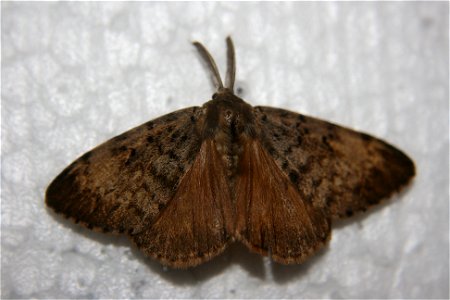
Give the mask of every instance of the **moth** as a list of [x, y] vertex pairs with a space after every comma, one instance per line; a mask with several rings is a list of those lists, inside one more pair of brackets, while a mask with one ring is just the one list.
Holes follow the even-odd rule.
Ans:
[[253, 107], [234, 94], [236, 62], [232, 39], [227, 37], [227, 70], [224, 85], [215, 62], [205, 47], [197, 41], [193, 43], [211, 72], [216, 91], [203, 106], [182, 109], [148, 122], [109, 140], [78, 158], [56, 177], [46, 190], [46, 204], [55, 211], [91, 229], [107, 232], [126, 234], [142, 252], [165, 265], [176, 268], [194, 267], [220, 254], [231, 242], [240, 241], [251, 251], [270, 257], [273, 261], [284, 264], [302, 263], [330, 241], [331, 222], [366, 210], [405, 186], [415, 174], [415, 165], [407, 155], [380, 139], [327, 122], [283, 109], [260, 106]]

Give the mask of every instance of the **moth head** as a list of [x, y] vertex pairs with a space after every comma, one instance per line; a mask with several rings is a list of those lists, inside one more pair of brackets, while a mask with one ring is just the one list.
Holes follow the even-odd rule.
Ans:
[[212, 95], [212, 99], [211, 104], [217, 105], [218, 106], [229, 107], [233, 109], [237, 109], [240, 110], [241, 105], [246, 107], [249, 106], [244, 100], [234, 94], [234, 92], [228, 88], [221, 88], [216, 92]]
[[234, 95], [234, 91], [229, 89], [230, 88], [219, 88], [212, 96], [212, 100], [225, 100], [233, 98], [238, 98], [238, 97]]

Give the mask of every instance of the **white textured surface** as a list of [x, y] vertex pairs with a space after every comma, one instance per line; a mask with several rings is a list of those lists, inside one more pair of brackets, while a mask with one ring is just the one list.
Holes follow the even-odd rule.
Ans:
[[[67, 3], [2, 3], [2, 144], [1, 279], [2, 297], [46, 298], [225, 297], [255, 298], [388, 297], [448, 297], [449, 263], [448, 87], [448, 3], [250, 3]], [[288, 267], [274, 265], [240, 246], [233, 246], [221, 256], [198, 268], [185, 271], [166, 270], [130, 247], [126, 239], [94, 233], [54, 216], [44, 207], [44, 192], [47, 185], [62, 169], [79, 155], [107, 139], [144, 122], [179, 108], [201, 104], [210, 98], [212, 88], [190, 40], [197, 39], [205, 43], [217, 59], [222, 71], [225, 61], [225, 38], [230, 33], [235, 40], [238, 63], [237, 79], [247, 101], [253, 104], [277, 106], [323, 118], [376, 135], [398, 146], [415, 159], [418, 174], [412, 187], [373, 213], [336, 227], [329, 247], [304, 265]]]

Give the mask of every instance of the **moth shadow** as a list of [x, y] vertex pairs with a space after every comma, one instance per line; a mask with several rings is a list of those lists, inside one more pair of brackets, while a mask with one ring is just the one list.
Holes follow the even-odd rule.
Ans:
[[57, 222], [61, 224], [65, 227], [82, 236], [89, 239], [97, 241], [103, 245], [126, 246], [130, 246], [130, 242], [126, 236], [118, 234], [106, 233], [89, 229], [85, 226], [81, 224], [76, 223], [60, 214], [55, 213], [52, 209], [46, 207], [48, 214]]
[[297, 265], [283, 265], [273, 262], [269, 264], [270, 268], [267, 268], [263, 256], [250, 252], [244, 245], [239, 242], [235, 242], [229, 245], [227, 249], [221, 254], [207, 262], [195, 267], [187, 269], [174, 269], [163, 266], [155, 260], [146, 256], [131, 242], [126, 235], [106, 233], [91, 230], [64, 217], [59, 214], [55, 213], [52, 209], [46, 208], [50, 216], [65, 227], [82, 236], [89, 239], [94, 240], [105, 246], [112, 245], [119, 247], [128, 247], [131, 252], [131, 256], [166, 280], [177, 285], [194, 285], [214, 277], [222, 273], [227, 269], [235, 265], [239, 266], [245, 270], [250, 276], [263, 280], [267, 278], [267, 272], [270, 271], [275, 282], [282, 284], [296, 279], [300, 276], [307, 273], [308, 269], [326, 252], [323, 249], [313, 257], [303, 264]]
[[389, 197], [383, 200], [379, 203], [374, 206], [369, 207], [367, 211], [359, 212], [352, 216], [347, 218], [334, 220], [333, 223], [333, 229], [339, 229], [346, 226], [354, 223], [361, 224], [364, 219], [373, 214], [378, 213], [387, 207], [396, 203], [404, 198], [404, 193], [405, 195], [410, 188], [411, 187], [407, 187]]
[[205, 281], [222, 273], [233, 265], [239, 265], [249, 273], [249, 275], [257, 278], [264, 279], [266, 275], [262, 256], [250, 253], [244, 246], [236, 242], [232, 244], [221, 254], [207, 262], [195, 267], [187, 269], [173, 269], [165, 267], [153, 260], [149, 259], [144, 255], [135, 247], [133, 247], [133, 252], [140, 261], [148, 266], [152, 271], [157, 273], [166, 280], [177, 285], [193, 285]]
[[286, 265], [280, 264], [273, 261], [270, 266], [273, 279], [276, 283], [281, 284], [285, 284], [297, 280], [301, 277], [305, 276], [311, 268], [314, 265], [324, 256], [329, 249], [329, 242], [325, 247], [318, 251], [314, 256], [310, 258], [306, 261], [300, 264]]
[[274, 262], [267, 264], [263, 263], [268, 259], [258, 254], [252, 253], [244, 246], [237, 241], [229, 246], [225, 252], [209, 261], [196, 267], [185, 269], [173, 269], [165, 267], [153, 260], [146, 258], [140, 251], [134, 247], [133, 251], [136, 256], [142, 263], [147, 265], [152, 271], [157, 273], [166, 280], [177, 285], [194, 285], [207, 280], [222, 273], [227, 269], [235, 265], [242, 267], [250, 276], [263, 280], [267, 279], [267, 273], [270, 272], [274, 281], [279, 284], [284, 284], [295, 280], [307, 274], [309, 269], [325, 254], [328, 248], [327, 246], [322, 249], [313, 257], [303, 264], [295, 265], [282, 265]]
[[126, 235], [119, 234], [105, 233], [89, 229], [84, 225], [76, 223], [60, 214], [56, 213], [50, 208], [46, 207], [47, 213], [57, 222], [74, 232], [86, 238], [93, 240], [105, 246], [112, 245], [119, 247], [128, 247], [132, 253], [132, 257], [138, 260], [165, 279], [175, 284], [181, 285], [192, 284], [207, 280], [221, 273], [232, 265], [238, 265], [244, 268], [251, 276], [264, 279], [266, 275], [262, 257], [258, 255], [251, 253], [241, 244], [237, 242], [233, 243], [221, 254], [207, 262], [195, 267], [187, 269], [172, 269], [164, 266], [155, 260], [144, 255], [129, 239]]

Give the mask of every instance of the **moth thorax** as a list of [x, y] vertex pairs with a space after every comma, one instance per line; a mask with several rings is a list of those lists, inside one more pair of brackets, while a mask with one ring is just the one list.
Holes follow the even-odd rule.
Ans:
[[237, 168], [240, 153], [242, 152], [242, 148], [240, 143], [238, 141], [238, 135], [236, 134], [234, 126], [225, 126], [218, 129], [215, 135], [215, 142], [216, 148], [223, 162], [224, 166], [227, 170], [227, 175], [231, 176]]

